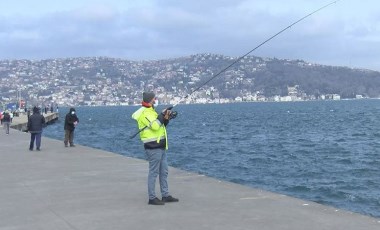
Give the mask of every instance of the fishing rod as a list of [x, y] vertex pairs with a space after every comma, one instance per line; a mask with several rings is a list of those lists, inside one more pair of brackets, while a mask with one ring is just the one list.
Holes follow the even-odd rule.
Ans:
[[341, 0], [338, 0], [331, 2], [310, 13], [294, 22], [288, 26], [284, 28], [264, 41], [251, 50], [245, 54], [241, 56], [229, 65], [224, 68], [212, 77], [199, 86], [193, 90], [188, 94], [180, 99], [177, 103], [173, 105], [173, 107], [177, 106], [182, 100], [186, 99], [190, 96], [195, 92], [199, 90], [204, 86], [214, 79], [227, 70], [235, 64], [241, 60], [260, 47], [271, 40], [290, 28], [300, 22], [314, 14], [328, 7], [333, 4], [334, 4]]
[[140, 133], [147, 128], [149, 127], [147, 126], [145, 126], [145, 127], [141, 129], [137, 132], [129, 137], [131, 138], [129, 139], [132, 139]]
[[[244, 58], [257, 49], [268, 42], [276, 37], [293, 26], [314, 14], [330, 6], [331, 5], [336, 3], [340, 1], [341, 0], [337, 0], [332, 2], [331, 2], [319, 8], [299, 19], [289, 25], [281, 30], [262, 42], [258, 45], [248, 52], [241, 56], [229, 65], [224, 68], [216, 74], [199, 86], [193, 90], [188, 94], [180, 99], [177, 103], [170, 107], [169, 111], [170, 110], [178, 105], [182, 100], [186, 99], [190, 96], [195, 92], [199, 90], [204, 86], [224, 72]], [[147, 128], [149, 127], [145, 125], [145, 127], [141, 129], [136, 133], [134, 135], [130, 136], [130, 139], [134, 138], [135, 136]], [[175, 112], [175, 116], [178, 114], [174, 111], [172, 112]]]

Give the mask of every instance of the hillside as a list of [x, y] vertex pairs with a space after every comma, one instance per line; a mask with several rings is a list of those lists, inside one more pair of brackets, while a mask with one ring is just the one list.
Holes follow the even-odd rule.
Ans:
[[[140, 99], [142, 90], [153, 90], [166, 95], [168, 101], [172, 98], [187, 95], [234, 61], [237, 57], [230, 57], [212, 54], [199, 54], [186, 57], [172, 59], [152, 61], [133, 61], [103, 57], [75, 58], [39, 60], [0, 60], [0, 101], [4, 103], [16, 100], [16, 95], [32, 103], [57, 103], [71, 105], [81, 104], [100, 105], [108, 102], [133, 104]], [[232, 99], [252, 95], [259, 96], [269, 100], [271, 97], [289, 95], [289, 87], [297, 87], [297, 94], [302, 94], [306, 98], [318, 98], [322, 95], [331, 94], [338, 94], [343, 98], [353, 98], [357, 95], [373, 98], [380, 98], [380, 72], [368, 70], [312, 64], [301, 60], [284, 60], [273, 58], [264, 58], [252, 56], [247, 56], [192, 95], [197, 98], [204, 97]]]

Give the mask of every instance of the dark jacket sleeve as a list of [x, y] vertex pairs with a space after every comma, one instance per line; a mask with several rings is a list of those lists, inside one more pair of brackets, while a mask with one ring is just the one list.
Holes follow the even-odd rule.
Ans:
[[30, 130], [31, 128], [31, 121], [30, 116], [27, 123], [27, 130]]
[[74, 123], [75, 121], [79, 122], [79, 120], [76, 115], [67, 114], [65, 118], [65, 122], [64, 129], [67, 130], [74, 130], [75, 128]]

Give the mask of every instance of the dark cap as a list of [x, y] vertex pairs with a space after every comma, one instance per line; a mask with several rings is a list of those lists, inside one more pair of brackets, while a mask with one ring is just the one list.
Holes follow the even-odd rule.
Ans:
[[143, 101], [147, 103], [150, 103], [151, 102], [154, 97], [155, 99], [155, 94], [152, 92], [143, 92]]
[[35, 106], [34, 108], [33, 106], [33, 113], [39, 113], [39, 108]]

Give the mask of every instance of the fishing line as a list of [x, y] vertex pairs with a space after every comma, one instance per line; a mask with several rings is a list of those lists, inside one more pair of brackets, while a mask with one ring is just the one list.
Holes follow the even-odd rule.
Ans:
[[[193, 94], [195, 92], [199, 90], [204, 86], [224, 72], [241, 60], [260, 47], [276, 37], [293, 26], [297, 24], [305, 19], [331, 5], [336, 3], [341, 0], [336, 0], [325, 5], [312, 12], [292, 23], [278, 32], [267, 39], [261, 43], [245, 54], [241, 56], [233, 62], [224, 68], [216, 74], [209, 79], [193, 90], [188, 94], [180, 99], [177, 103], [172, 106], [171, 109], [178, 105], [181, 101], [187, 98]], [[149, 126], [145, 126], [145, 127], [141, 129], [136, 133], [131, 136], [130, 135], [130, 139], [134, 138], [135, 136], [147, 128]]]
[[173, 105], [173, 107], [177, 106], [181, 101], [187, 98], [193, 94], [195, 92], [199, 90], [204, 86], [214, 79], [227, 70], [235, 64], [241, 60], [260, 47], [279, 35], [293, 26], [307, 18], [316, 13], [328, 7], [333, 4], [334, 4], [341, 0], [337, 0], [332, 2], [331, 2], [310, 13], [294, 22], [288, 26], [281, 30], [264, 41], [251, 50], [245, 54], [241, 56], [236, 60], [226, 67], [213, 76], [202, 84], [193, 90], [188, 94], [184, 97], [180, 99], [177, 103]]

